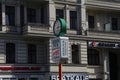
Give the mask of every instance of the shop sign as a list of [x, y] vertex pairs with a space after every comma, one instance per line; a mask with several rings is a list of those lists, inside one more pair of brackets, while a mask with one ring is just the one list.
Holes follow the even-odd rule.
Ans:
[[120, 43], [116, 43], [104, 42], [98, 42], [94, 41], [92, 42], [88, 42], [88, 46], [91, 47], [97, 47], [104, 48], [102, 47], [107, 48], [120, 48]]
[[0, 72], [12, 72], [10, 71], [15, 72], [33, 72], [33, 71], [37, 72], [41, 72], [45, 71], [45, 68], [44, 67], [30, 66], [0, 66]]
[[53, 38], [52, 41], [52, 59], [55, 63], [59, 63], [60, 61], [64, 59], [65, 60], [69, 59], [68, 58], [68, 40], [69, 42], [68, 37], [55, 37], [57, 38]]
[[[71, 74], [73, 73], [69, 74], [63, 74], [62, 80], [89, 80], [88, 75], [84, 73], [82, 74], [83, 73], [79, 74], [73, 74], [75, 73]], [[51, 80], [59, 80], [59, 75], [55, 74], [56, 75], [51, 75]]]

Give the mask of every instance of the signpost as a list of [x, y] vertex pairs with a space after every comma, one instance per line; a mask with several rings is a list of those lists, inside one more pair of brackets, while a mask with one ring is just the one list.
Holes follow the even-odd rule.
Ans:
[[68, 44], [69, 40], [68, 37], [64, 37], [64, 35], [66, 32], [66, 23], [64, 19], [60, 18], [58, 19], [54, 22], [53, 31], [56, 37], [57, 38], [52, 39], [52, 59], [55, 63], [59, 63], [59, 80], [62, 80], [62, 63], [68, 60], [68, 46], [69, 42]]

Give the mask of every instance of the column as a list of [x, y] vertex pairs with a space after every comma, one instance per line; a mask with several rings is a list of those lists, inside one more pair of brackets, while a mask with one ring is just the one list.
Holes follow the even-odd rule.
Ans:
[[49, 15], [48, 13], [49, 17], [49, 21], [50, 27], [50, 32], [54, 31], [53, 30], [53, 26], [54, 22], [56, 19], [56, 11], [54, 2], [51, 0], [50, 0], [48, 6], [49, 7], [48, 11]]
[[88, 26], [86, 24], [86, 6], [84, 5], [85, 1], [86, 0], [81, 0], [81, 25], [82, 35], [87, 35], [87, 32], [86, 32], [88, 28]]
[[3, 32], [6, 31], [6, 26], [5, 28], [6, 24], [6, 20], [5, 9], [5, 0], [2, 0], [2, 26], [3, 24], [2, 29]]
[[80, 63], [83, 64], [88, 64], [87, 58], [88, 60], [87, 56], [88, 58], [87, 53], [87, 42], [85, 41], [81, 41], [80, 50], [81, 51], [80, 54]]
[[64, 12], [65, 16], [67, 29], [70, 29], [70, 15], [69, 6], [67, 5], [65, 5], [65, 14]]
[[109, 65], [109, 54], [107, 49], [103, 49], [103, 55], [104, 53], [103, 58], [104, 70], [104, 80], [110, 80], [110, 76]]
[[26, 26], [27, 22], [27, 8], [25, 3], [24, 5], [24, 23]]
[[17, 4], [15, 8], [15, 23], [17, 28], [17, 32], [21, 33], [19, 32], [21, 31], [20, 28], [20, 1], [17, 1]]

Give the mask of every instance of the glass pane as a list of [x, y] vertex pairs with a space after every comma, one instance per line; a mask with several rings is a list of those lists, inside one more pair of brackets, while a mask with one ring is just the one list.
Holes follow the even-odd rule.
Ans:
[[31, 78], [28, 80], [38, 80], [38, 78]]
[[27, 80], [27, 78], [20, 78], [17, 80]]

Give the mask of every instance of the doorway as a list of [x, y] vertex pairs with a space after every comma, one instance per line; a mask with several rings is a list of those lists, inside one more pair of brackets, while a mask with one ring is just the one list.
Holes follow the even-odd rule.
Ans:
[[118, 50], [114, 50], [116, 51], [110, 51], [109, 54], [109, 60], [110, 74], [110, 80], [120, 80], [120, 51]]

